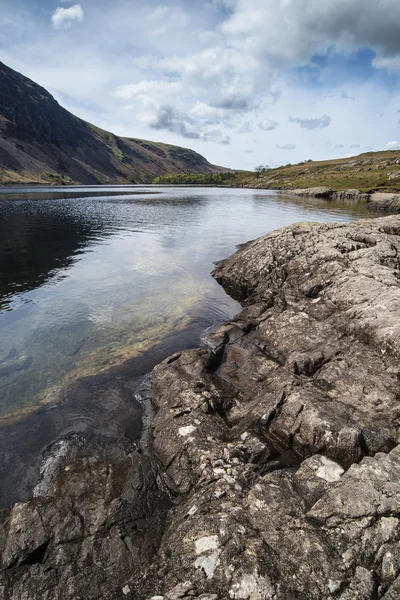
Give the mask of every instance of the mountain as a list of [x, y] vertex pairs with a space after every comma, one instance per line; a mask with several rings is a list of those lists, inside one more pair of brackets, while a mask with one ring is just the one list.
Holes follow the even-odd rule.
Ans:
[[205, 158], [192, 150], [176, 146], [133, 138], [119, 137], [82, 120], [60, 106], [50, 93], [29, 79], [0, 62], [0, 183], [71, 183], [94, 184], [144, 182], [152, 181], [156, 176], [173, 173], [225, 173], [227, 169], [210, 164]]

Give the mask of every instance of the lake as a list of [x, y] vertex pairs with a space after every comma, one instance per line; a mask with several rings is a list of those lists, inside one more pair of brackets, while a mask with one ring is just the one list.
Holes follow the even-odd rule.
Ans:
[[275, 229], [300, 221], [350, 221], [368, 215], [366, 210], [356, 205], [286, 197], [264, 190], [187, 187], [81, 187], [65, 188], [0, 188], [0, 472], [3, 488], [0, 492], [0, 506], [28, 496], [37, 474], [38, 458], [43, 447], [59, 436], [76, 431], [100, 431], [102, 435], [118, 435], [139, 436], [141, 409], [135, 402], [132, 381], [136, 381], [158, 362], [173, 352], [198, 345], [206, 329], [233, 316], [240, 308], [209, 275], [214, 263], [232, 253], [237, 245]]

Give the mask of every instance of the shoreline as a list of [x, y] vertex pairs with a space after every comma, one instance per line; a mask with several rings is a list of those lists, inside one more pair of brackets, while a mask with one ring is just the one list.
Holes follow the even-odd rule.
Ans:
[[[270, 190], [282, 195], [286, 195], [307, 198], [312, 197], [329, 201], [334, 200], [350, 201], [357, 203], [365, 203], [366, 208], [376, 212], [380, 212], [392, 214], [400, 213], [400, 193], [388, 192], [377, 192], [365, 193], [355, 189], [350, 189], [342, 191], [335, 190], [328, 187], [319, 187]], [[242, 186], [246, 188], [259, 189], [270, 189], [266, 188], [262, 186]]]
[[242, 312], [208, 334], [208, 347], [179, 352], [160, 363], [134, 396], [147, 406], [146, 433], [141, 442], [112, 441], [75, 434], [51, 447], [42, 472], [42, 495], [1, 512], [0, 537], [0, 587], [6, 600], [22, 597], [27, 590], [39, 597], [147, 600], [151, 599], [252, 600], [297, 598], [307, 600], [395, 598], [400, 589], [400, 565], [395, 557], [400, 539], [398, 508], [400, 470], [398, 389], [400, 316], [399, 287], [400, 217], [388, 217], [343, 224], [296, 224], [242, 245], [235, 254], [218, 264], [213, 274], [230, 295], [242, 302]]
[[200, 340], [194, 343], [191, 321], [181, 326], [176, 322], [174, 329], [161, 339], [156, 340], [140, 354], [134, 354], [113, 365], [108, 365], [99, 371], [75, 373], [72, 379], [67, 380], [55, 390], [48, 390], [41, 402], [4, 416], [0, 420], [0, 477], [9, 483], [0, 490], [0, 511], [9, 505], [29, 499], [40, 474], [40, 466], [43, 461], [43, 447], [49, 448], [66, 435], [82, 434], [89, 437], [101, 435], [109, 438], [111, 444], [120, 437], [136, 440], [142, 438], [138, 433], [144, 426], [137, 410], [143, 408], [136, 399], [136, 390], [138, 383], [149, 374], [156, 365], [170, 355], [176, 348], [187, 349], [197, 345]]

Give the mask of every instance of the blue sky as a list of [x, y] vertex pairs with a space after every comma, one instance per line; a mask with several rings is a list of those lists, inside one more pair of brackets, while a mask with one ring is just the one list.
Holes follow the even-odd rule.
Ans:
[[159, 1], [115, 0], [0, 0], [0, 60], [46, 87], [62, 105], [84, 119], [118, 134], [173, 143], [194, 148], [213, 162], [236, 168], [251, 168], [260, 163], [273, 166], [308, 159], [321, 159], [353, 155], [364, 151], [400, 147], [400, 2], [396, 0], [163, 0]]

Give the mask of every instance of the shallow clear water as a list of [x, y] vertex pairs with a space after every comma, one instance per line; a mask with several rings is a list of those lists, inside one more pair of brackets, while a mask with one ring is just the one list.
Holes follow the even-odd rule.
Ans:
[[96, 374], [131, 357], [139, 357], [166, 337], [171, 352], [178, 350], [184, 333], [186, 345], [195, 345], [205, 328], [232, 316], [240, 308], [209, 275], [214, 262], [231, 254], [237, 245], [274, 229], [299, 221], [350, 221], [366, 214], [361, 208], [311, 200], [299, 202], [267, 191], [201, 188], [115, 188], [18, 188], [0, 190], [0, 418], [4, 422], [31, 411], [41, 404], [52, 402], [64, 385], [83, 375]]

